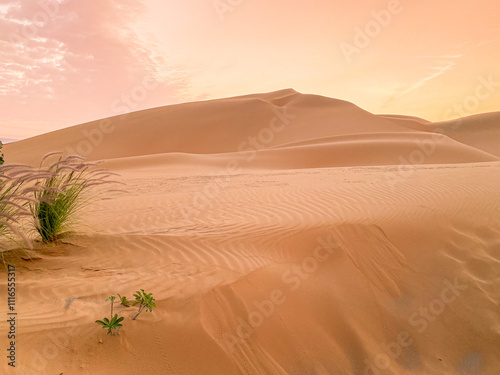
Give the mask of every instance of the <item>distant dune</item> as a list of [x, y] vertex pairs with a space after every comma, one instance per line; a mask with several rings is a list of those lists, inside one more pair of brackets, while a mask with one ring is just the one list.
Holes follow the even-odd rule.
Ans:
[[[81, 154], [91, 160], [104, 160], [104, 165], [120, 174], [125, 191], [105, 196], [86, 210], [75, 234], [63, 241], [17, 260], [19, 327], [19, 374], [120, 375], [124, 374], [217, 375], [414, 375], [498, 375], [500, 367], [500, 193], [500, 112], [439, 123], [398, 115], [375, 115], [345, 101], [284, 90], [276, 92], [162, 107], [93, 122], [5, 145], [4, 150], [7, 162], [37, 165], [44, 154], [54, 151]], [[131, 322], [135, 309], [115, 305], [115, 311], [126, 319], [118, 337], [107, 336], [94, 322], [110, 312], [105, 300], [111, 293], [129, 296], [141, 287], [155, 294], [158, 308]], [[6, 319], [0, 320], [0, 332], [8, 331]], [[1, 277], [0, 284], [5, 290], [7, 277]]]
[[[400, 157], [407, 157], [416, 149], [429, 149], [423, 159], [416, 158], [414, 164], [459, 163], [495, 161], [500, 159], [500, 145], [496, 140], [500, 139], [500, 127], [494, 125], [500, 121], [500, 113], [477, 116], [441, 124], [433, 124], [420, 119], [401, 116], [379, 116], [371, 114], [348, 102], [314, 95], [304, 95], [292, 90], [283, 90], [277, 92], [162, 107], [138, 112], [68, 128], [22, 141], [5, 148], [10, 159], [26, 163], [35, 163], [44, 154], [55, 150], [84, 155], [90, 160], [99, 160], [151, 155], [165, 158], [171, 166], [177, 162], [170, 155], [194, 154], [193, 162], [210, 163], [215, 155], [235, 153], [239, 151], [266, 150], [259, 153], [258, 167], [270, 166], [276, 168], [302, 168], [400, 164]], [[208, 155], [204, 159], [196, 155]]]

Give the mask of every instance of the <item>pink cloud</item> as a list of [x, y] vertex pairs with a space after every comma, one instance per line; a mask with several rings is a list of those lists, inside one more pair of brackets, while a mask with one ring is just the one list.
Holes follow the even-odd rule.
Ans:
[[29, 126], [17, 135], [17, 129], [12, 129], [20, 122], [37, 124], [41, 117], [48, 122], [53, 121], [45, 131], [114, 114], [112, 107], [120, 107], [115, 102], [142, 84], [147, 76], [160, 81], [152, 92], [129, 105], [131, 111], [159, 104], [158, 96], [164, 101], [175, 101], [175, 92], [185, 84], [185, 77], [168, 83], [161, 82], [158, 72], [167, 69], [164, 59], [155, 55], [154, 44], [140, 39], [131, 26], [147, 9], [144, 1], [132, 0], [88, 0], [84, 1], [70, 0], [43, 0], [34, 2], [18, 1], [3, 5], [0, 9], [0, 34], [8, 37], [0, 41], [0, 105], [3, 109], [3, 122], [0, 129], [5, 136], [25, 136], [40, 133], [40, 127]]

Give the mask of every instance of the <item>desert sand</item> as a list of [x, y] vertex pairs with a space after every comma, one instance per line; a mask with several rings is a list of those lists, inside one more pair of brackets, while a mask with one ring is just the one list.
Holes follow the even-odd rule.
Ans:
[[[106, 195], [85, 210], [75, 233], [57, 245], [43, 246], [13, 261], [17, 268], [19, 324], [17, 369], [0, 367], [0, 374], [116, 375], [131, 374], [227, 375], [236, 374], [374, 374], [426, 374], [495, 375], [500, 373], [500, 112], [437, 123], [411, 117], [371, 114], [349, 102], [301, 93], [290, 90], [156, 108], [68, 128], [4, 146], [7, 161], [35, 165], [50, 151], [78, 153], [118, 173], [124, 191]], [[105, 298], [116, 293], [129, 296], [140, 288], [153, 292], [159, 307], [131, 322], [135, 308], [115, 307], [126, 320], [118, 336], [109, 336], [93, 322], [109, 313]], [[6, 289], [5, 271], [0, 272], [0, 289]], [[1, 321], [0, 332], [7, 332], [7, 322]], [[6, 314], [6, 304], [2, 299], [0, 311]], [[2, 350], [8, 341], [1, 335]]]

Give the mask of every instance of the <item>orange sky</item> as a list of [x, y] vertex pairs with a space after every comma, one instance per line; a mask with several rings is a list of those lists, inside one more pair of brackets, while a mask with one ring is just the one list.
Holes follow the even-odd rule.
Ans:
[[436, 121], [500, 109], [500, 6], [498, 1], [442, 0], [361, 0], [349, 2], [342, 0], [146, 0], [74, 0], [8, 1], [0, 6], [0, 105], [1, 111], [0, 138], [24, 138], [68, 126], [130, 111], [181, 102], [292, 88], [301, 92], [325, 95], [350, 101], [371, 112], [415, 115]]

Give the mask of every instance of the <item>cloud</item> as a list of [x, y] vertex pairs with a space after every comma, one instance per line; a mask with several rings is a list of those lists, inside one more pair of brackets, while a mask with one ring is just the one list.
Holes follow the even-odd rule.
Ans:
[[[4, 35], [8, 35], [9, 48], [2, 48], [0, 68], [3, 76], [10, 78], [9, 95], [18, 95], [24, 98], [33, 95], [39, 95], [43, 98], [50, 87], [56, 94], [65, 96], [69, 93], [65, 88], [79, 86], [79, 95], [93, 87], [99, 87], [99, 83], [107, 76], [124, 78], [133, 75], [143, 75], [150, 69], [154, 69], [148, 50], [142, 47], [140, 42], [126, 25], [143, 10], [141, 1], [125, 2], [123, 6], [112, 0], [79, 2], [74, 0], [61, 3], [54, 0], [42, 2], [21, 2], [9, 7], [0, 19], [0, 29]], [[148, 62], [137, 63], [140, 54], [142, 59], [150, 57]]]
[[[39, 0], [10, 2], [0, 6], [0, 35], [4, 36], [0, 43], [0, 106], [11, 109], [3, 113], [15, 123], [27, 114], [23, 106], [29, 104], [30, 109], [40, 115], [50, 107], [60, 112], [59, 120], [76, 121], [83, 117], [93, 119], [109, 114], [112, 102], [142, 82], [145, 77], [168, 78], [168, 82], [162, 81], [157, 93], [165, 99], [172, 97], [185, 85], [186, 77], [171, 77], [162, 73], [170, 70], [166, 61], [155, 53], [155, 43], [151, 40], [143, 40], [135, 32], [133, 26], [147, 10], [144, 0]], [[35, 117], [25, 120], [35, 121]]]
[[382, 108], [386, 108], [395, 101], [408, 94], [424, 86], [429, 82], [445, 74], [458, 64], [456, 61], [464, 56], [460, 54], [453, 55], [431, 56], [420, 56], [421, 59], [433, 59], [432, 65], [427, 68], [427, 72], [425, 76], [401, 89], [390, 97], [382, 106]]

